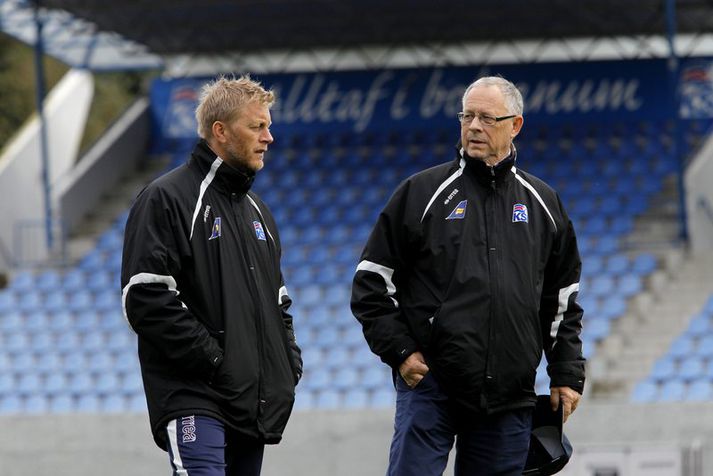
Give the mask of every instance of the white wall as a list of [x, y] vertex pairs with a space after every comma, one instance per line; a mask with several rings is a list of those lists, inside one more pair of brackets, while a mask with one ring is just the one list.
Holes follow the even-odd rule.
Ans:
[[[125, 476], [170, 475], [167, 455], [156, 447], [151, 439], [147, 414], [117, 414], [113, 415], [66, 415], [0, 416], [0, 425], [7, 430], [0, 432], [0, 475], [5, 476]], [[713, 474], [713, 403], [683, 403], [638, 405], [597, 403], [585, 399], [565, 426], [565, 431], [576, 450], [569, 467], [562, 474], [577, 476], [591, 476], [596, 463], [609, 462], [624, 470], [618, 476], [682, 476], [682, 461], [677, 459], [677, 449], [697, 443], [702, 445], [703, 471], [696, 476]], [[393, 410], [373, 411], [329, 411], [297, 412], [291, 418], [281, 444], [266, 449], [262, 476], [365, 476], [385, 474], [393, 425]]]
[[713, 250], [713, 135], [711, 135], [704, 146], [690, 165], [686, 169], [684, 177], [684, 184], [686, 192], [686, 204], [688, 229], [693, 252], [704, 252]]
[[[15, 248], [14, 235], [18, 223], [27, 220], [36, 220], [40, 222], [45, 219], [44, 197], [39, 118], [35, 115], [22, 129], [0, 156], [0, 240], [5, 248], [13, 252]], [[93, 79], [88, 71], [70, 70], [50, 92], [45, 101], [45, 115], [47, 127], [48, 151], [50, 166], [50, 182], [53, 186], [66, 173], [72, 168], [76, 160], [93, 94]], [[27, 250], [32, 256], [43, 257], [46, 253], [46, 244], [43, 238], [32, 242], [37, 249]], [[0, 271], [9, 268], [9, 263], [0, 253]], [[44, 230], [40, 227], [36, 233], [44, 237]], [[28, 248], [28, 243], [23, 243], [24, 249]]]

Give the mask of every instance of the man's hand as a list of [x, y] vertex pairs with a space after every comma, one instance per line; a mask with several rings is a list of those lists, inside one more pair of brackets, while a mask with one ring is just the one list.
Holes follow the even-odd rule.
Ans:
[[563, 407], [563, 418], [565, 422], [568, 419], [569, 415], [575, 411], [581, 398], [581, 394], [577, 392], [569, 387], [552, 387], [550, 390], [550, 399], [553, 411], [557, 411], [560, 401], [562, 401]]
[[429, 369], [421, 352], [417, 351], [408, 356], [408, 358], [399, 366], [399, 372], [404, 381], [410, 388], [414, 388], [424, 377], [428, 373]]

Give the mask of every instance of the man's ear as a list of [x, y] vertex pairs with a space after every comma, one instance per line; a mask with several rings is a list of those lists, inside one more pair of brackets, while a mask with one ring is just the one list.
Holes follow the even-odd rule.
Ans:
[[225, 132], [226, 131], [224, 122], [219, 121], [214, 121], [211, 127], [212, 135], [214, 139], [220, 143], [224, 143], [226, 141]]
[[513, 118], [513, 128], [511, 136], [513, 139], [518, 135], [521, 130], [524, 123], [524, 119], [523, 116], [517, 116]]

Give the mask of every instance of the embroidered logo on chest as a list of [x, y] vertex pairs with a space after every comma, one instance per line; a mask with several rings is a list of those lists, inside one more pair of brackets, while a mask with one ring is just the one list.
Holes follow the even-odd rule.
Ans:
[[463, 219], [465, 216], [467, 204], [467, 200], [462, 200], [464, 201], [459, 202], [457, 206], [453, 210], [446, 218], [446, 220]]
[[265, 233], [262, 225], [260, 221], [254, 221], [253, 224], [256, 235], [258, 240], [267, 241]]
[[513, 205], [512, 221], [513, 223], [518, 222], [523, 222], [528, 223], [528, 211], [526, 205], [517, 203]]
[[445, 205], [449, 204], [452, 199], [453, 199], [455, 195], [459, 193], [459, 191], [457, 188], [450, 192], [450, 193], [447, 198], [444, 202], [444, 206]]
[[220, 237], [222, 233], [221, 217], [215, 217], [213, 225], [211, 230], [211, 234], [208, 240], [212, 240]]

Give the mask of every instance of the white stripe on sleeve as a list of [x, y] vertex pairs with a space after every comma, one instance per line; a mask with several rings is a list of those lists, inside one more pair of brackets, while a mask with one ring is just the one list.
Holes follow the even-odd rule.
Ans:
[[[129, 290], [133, 285], [140, 284], [165, 284], [169, 291], [175, 292], [178, 296], [177, 284], [174, 278], [169, 275], [160, 275], [149, 273], [140, 273], [131, 277], [129, 281], [122, 291], [122, 308], [124, 317], [130, 325], [126, 308], [126, 302]], [[181, 305], [185, 308], [188, 307], [181, 301]]]
[[556, 342], [556, 338], [559, 327], [564, 317], [564, 312], [567, 310], [570, 296], [574, 293], [579, 291], [580, 283], [578, 282], [570, 285], [564, 288], [560, 289], [558, 297], [558, 308], [557, 313], [551, 325], [550, 335], [554, 341], [552, 347], [553, 349]]
[[395, 295], [396, 289], [392, 279], [393, 277], [394, 270], [385, 266], [366, 260], [364, 260], [358, 264], [356, 271], [367, 271], [375, 273], [381, 276], [384, 280], [386, 287], [387, 295], [391, 298], [396, 308], [399, 305], [397, 301], [393, 296]]

